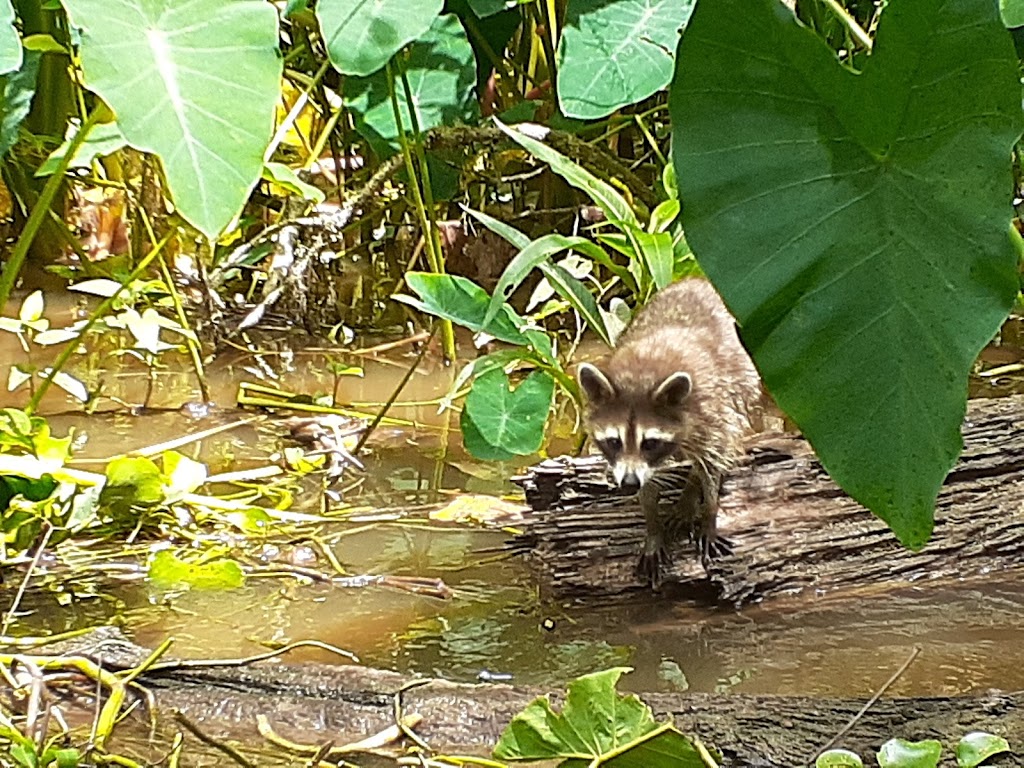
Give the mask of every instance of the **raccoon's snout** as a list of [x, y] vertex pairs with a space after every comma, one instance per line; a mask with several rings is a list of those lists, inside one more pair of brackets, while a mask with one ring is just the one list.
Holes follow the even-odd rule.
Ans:
[[612, 470], [613, 476], [618, 486], [623, 489], [629, 491], [637, 491], [644, 483], [647, 480], [650, 473], [649, 468], [645, 465], [640, 465], [634, 466], [623, 462], [614, 465]]

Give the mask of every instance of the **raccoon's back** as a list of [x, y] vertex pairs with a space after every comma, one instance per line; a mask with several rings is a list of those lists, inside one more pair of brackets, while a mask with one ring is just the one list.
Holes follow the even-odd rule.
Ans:
[[682, 370], [692, 376], [693, 390], [685, 405], [691, 420], [691, 439], [697, 449], [729, 454], [739, 451], [742, 439], [751, 429], [754, 412], [760, 409], [763, 393], [758, 373], [739, 339], [734, 319], [711, 284], [704, 279], [690, 278], [667, 286], [639, 313], [624, 334], [608, 362], [608, 371], [623, 393], [636, 401], [643, 400], [665, 377]]

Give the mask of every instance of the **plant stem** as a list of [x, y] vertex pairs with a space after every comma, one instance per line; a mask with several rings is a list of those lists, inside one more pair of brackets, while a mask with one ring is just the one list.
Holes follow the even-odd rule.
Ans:
[[844, 25], [856, 41], [867, 51], [871, 51], [873, 47], [873, 42], [871, 38], [847, 10], [836, 0], [823, 0], [829, 8]]
[[[432, 194], [427, 183], [421, 193], [421, 181], [415, 165], [407, 134], [402, 121], [395, 85], [394, 71], [390, 61], [386, 66], [388, 88], [393, 110], [399, 140], [406, 168], [410, 181], [409, 185], [420, 221], [426, 243], [427, 256], [431, 271], [437, 274], [444, 274], [444, 266], [440, 251], [440, 241], [433, 215], [433, 205], [429, 216], [426, 209], [423, 194], [429, 194], [432, 204]], [[442, 336], [443, 353], [446, 360], [450, 363], [456, 359], [454, 332], [451, 320], [440, 319]], [[415, 106], [408, 91], [406, 91], [407, 106], [414, 125], [418, 125], [415, 116]], [[425, 161], [418, 170], [427, 174]]]
[[89, 133], [98, 121], [101, 110], [97, 108], [89, 115], [76, 133], [64, 155], [45, 185], [8, 260], [0, 273], [0, 309], [5, 307], [32, 242], [37, 234], [64, 179], [64, 175], [76, 153]]

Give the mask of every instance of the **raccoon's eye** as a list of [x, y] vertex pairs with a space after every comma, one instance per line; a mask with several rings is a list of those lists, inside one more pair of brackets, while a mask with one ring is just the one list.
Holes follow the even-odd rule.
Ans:
[[665, 444], [665, 441], [657, 438], [646, 437], [641, 440], [640, 447], [641, 451], [647, 453], [651, 453], [659, 451]]
[[616, 453], [622, 450], [623, 446], [621, 438], [613, 435], [605, 438], [602, 442], [606, 450]]

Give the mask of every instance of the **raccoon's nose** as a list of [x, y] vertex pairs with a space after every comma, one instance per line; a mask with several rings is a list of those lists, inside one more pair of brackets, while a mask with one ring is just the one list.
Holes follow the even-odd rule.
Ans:
[[628, 491], [635, 491], [639, 490], [641, 484], [638, 475], [633, 471], [627, 471], [623, 476], [620, 482], [620, 487]]

